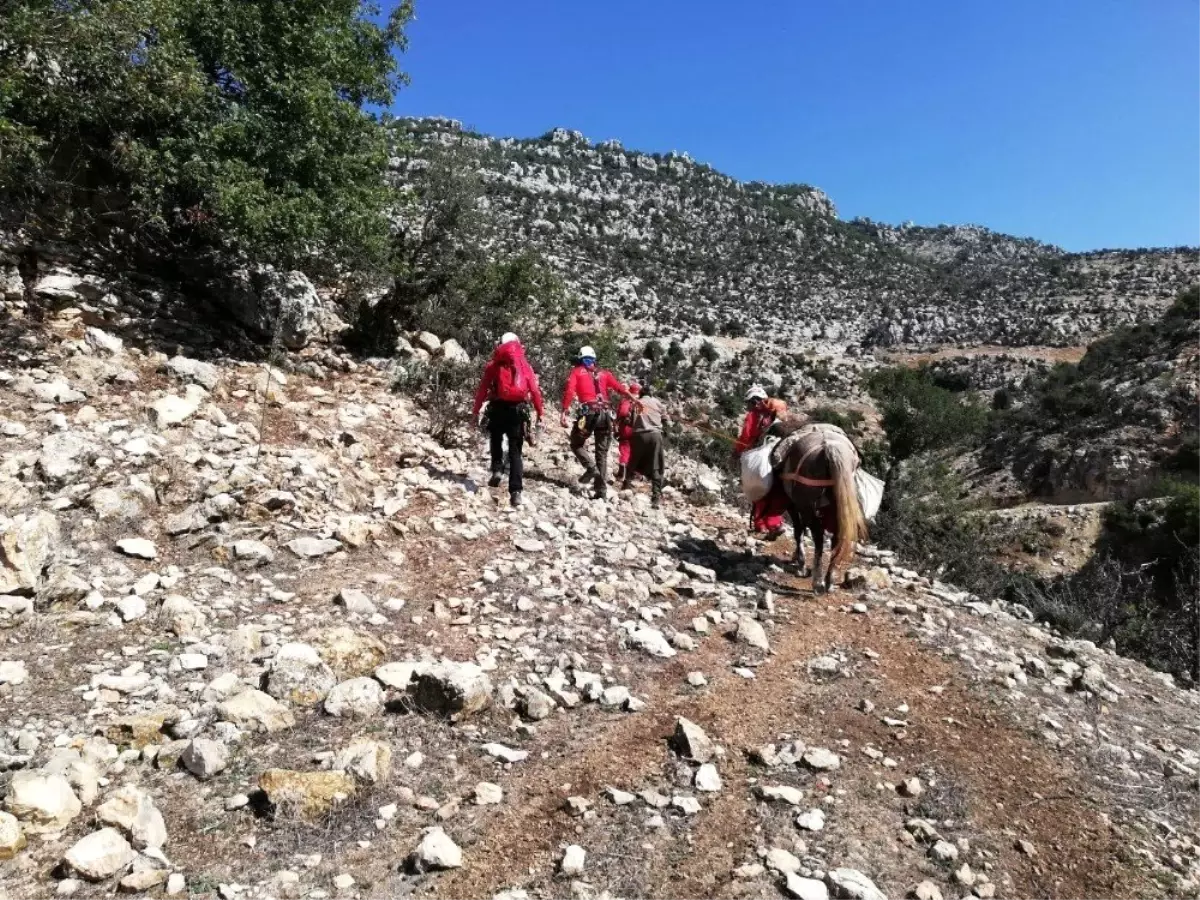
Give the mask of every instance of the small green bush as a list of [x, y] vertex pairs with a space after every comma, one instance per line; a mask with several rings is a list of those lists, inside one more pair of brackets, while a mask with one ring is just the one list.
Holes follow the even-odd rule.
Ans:
[[916, 454], [967, 444], [978, 438], [985, 431], [989, 416], [988, 411], [971, 397], [953, 392], [936, 384], [927, 368], [914, 369], [895, 367], [874, 372], [868, 379], [868, 390], [879, 402], [883, 422], [893, 458], [898, 461], [907, 459]]

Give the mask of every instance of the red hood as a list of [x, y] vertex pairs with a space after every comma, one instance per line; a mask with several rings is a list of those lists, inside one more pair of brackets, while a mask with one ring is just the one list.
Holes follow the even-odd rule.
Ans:
[[524, 350], [519, 341], [511, 341], [497, 347], [493, 354], [492, 361], [500, 363], [515, 364], [523, 360], [525, 355]]

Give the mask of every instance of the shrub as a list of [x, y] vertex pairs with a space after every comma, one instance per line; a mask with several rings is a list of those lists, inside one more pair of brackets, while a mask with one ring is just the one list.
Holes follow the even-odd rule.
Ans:
[[952, 392], [936, 384], [926, 368], [914, 369], [895, 367], [874, 372], [868, 379], [868, 389], [880, 404], [883, 423], [894, 460], [904, 460], [918, 453], [943, 449], [967, 443], [981, 435], [988, 423], [988, 413], [981, 405], [968, 396]]
[[843, 411], [827, 405], [822, 405], [811, 410], [808, 414], [815, 422], [834, 425], [840, 428], [853, 438], [858, 436], [860, 427], [864, 419], [863, 414], [857, 410], [850, 409]]

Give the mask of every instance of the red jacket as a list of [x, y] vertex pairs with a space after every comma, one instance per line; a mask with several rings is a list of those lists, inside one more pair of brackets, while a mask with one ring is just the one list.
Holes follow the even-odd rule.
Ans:
[[482, 378], [475, 395], [473, 411], [473, 416], [477, 418], [485, 400], [494, 399], [498, 373], [502, 365], [513, 365], [520, 368], [526, 382], [530, 387], [528, 398], [532, 400], [537, 415], [540, 419], [543, 414], [543, 398], [536, 375], [526, 359], [524, 350], [519, 341], [511, 341], [497, 347], [484, 369]]
[[768, 408], [758, 408], [750, 411], [746, 414], [739, 437], [734, 449], [735, 458], [754, 447], [765, 433], [776, 420], [775, 412]]
[[[569, 411], [573, 400], [577, 397], [580, 403], [586, 405], [599, 401], [607, 403], [609, 394], [614, 391], [622, 395], [628, 395], [625, 388], [608, 370], [600, 370], [595, 373], [596, 378], [584, 365], [577, 365], [568, 375], [562, 401], [562, 409], [564, 413]], [[598, 381], [602, 397], [598, 397], [596, 387]]]
[[633, 419], [635, 414], [633, 406], [633, 398], [623, 398], [618, 406], [616, 415], [617, 433], [618, 441], [630, 441], [633, 434]]

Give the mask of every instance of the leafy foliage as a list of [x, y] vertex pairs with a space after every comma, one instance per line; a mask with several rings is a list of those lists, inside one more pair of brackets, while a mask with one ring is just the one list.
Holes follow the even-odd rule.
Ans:
[[23, 214], [22, 225], [34, 234], [86, 236], [152, 250], [166, 246], [245, 253], [259, 261], [314, 271], [322, 258], [344, 265], [375, 265], [383, 260], [387, 235], [386, 144], [381, 126], [365, 107], [388, 105], [403, 80], [392, 53], [406, 46], [404, 27], [413, 11], [409, 0], [397, 4], [384, 24], [377, 24], [378, 10], [357, 0], [8, 0], [0, 5], [5, 47], [0, 54], [0, 199]]
[[868, 388], [879, 404], [892, 455], [897, 460], [904, 460], [918, 453], [966, 444], [982, 433], [988, 421], [988, 411], [968, 395], [955, 393], [937, 384], [927, 368], [916, 369], [893, 367], [873, 373], [868, 381]]

